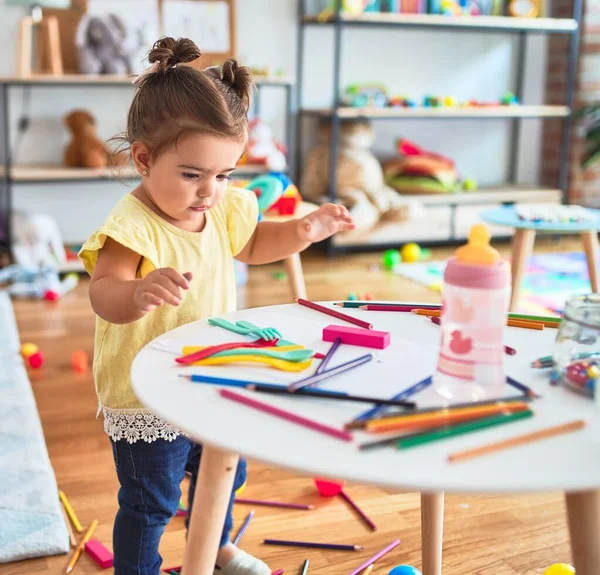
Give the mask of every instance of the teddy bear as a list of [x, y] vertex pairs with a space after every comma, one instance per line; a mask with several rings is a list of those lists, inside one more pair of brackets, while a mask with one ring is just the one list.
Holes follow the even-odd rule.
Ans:
[[[339, 136], [336, 187], [336, 201], [347, 207], [355, 222], [356, 227], [353, 232], [344, 232], [361, 235], [369, 231], [381, 222], [401, 222], [417, 216], [421, 206], [413, 200], [407, 200], [396, 191], [385, 184], [382, 166], [370, 149], [375, 139], [375, 134], [369, 122], [362, 120], [341, 123]], [[320, 139], [318, 145], [309, 152], [304, 163], [300, 187], [300, 191], [305, 199], [319, 204], [329, 201], [330, 133], [330, 123], [324, 120], [319, 129]]]
[[64, 117], [64, 122], [72, 134], [72, 138], [65, 151], [64, 158], [65, 165], [69, 167], [90, 168], [104, 168], [108, 165], [115, 167], [122, 167], [126, 162], [125, 154], [112, 155], [107, 149], [102, 141], [97, 135], [95, 118], [88, 110], [79, 109], [71, 112]]
[[249, 124], [249, 131], [248, 144], [239, 164], [254, 164], [265, 165], [269, 171], [278, 172], [283, 172], [286, 168], [286, 149], [284, 145], [274, 139], [273, 134], [268, 125], [259, 119], [254, 119]]

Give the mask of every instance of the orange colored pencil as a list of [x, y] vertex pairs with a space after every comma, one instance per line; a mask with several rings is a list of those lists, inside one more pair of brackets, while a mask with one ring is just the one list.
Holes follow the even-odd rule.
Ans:
[[403, 430], [424, 429], [437, 425], [441, 422], [447, 424], [473, 420], [487, 416], [505, 413], [516, 413], [530, 408], [529, 404], [525, 402], [512, 402], [512, 403], [448, 410], [442, 410], [438, 412], [386, 418], [385, 419], [366, 421], [365, 430], [370, 433], [382, 433]]
[[61, 503], [61, 507], [62, 511], [68, 531], [70, 544], [71, 548], [72, 548], [76, 547], [77, 543], [77, 541], [74, 534], [73, 528], [65, 510], [64, 505], [63, 507]]
[[[507, 321], [507, 325], [511, 327], [516, 327], [539, 330], [543, 330], [546, 323], [551, 323], [553, 322], [547, 322], [520, 320], [509, 318]], [[441, 317], [442, 314], [441, 310], [431, 309], [414, 309], [411, 313], [428, 317]], [[556, 327], [553, 323], [551, 327]]]
[[372, 564], [363, 571], [362, 575], [370, 575], [372, 572], [374, 568], [374, 564]]
[[71, 573], [73, 570], [85, 547], [85, 545], [90, 539], [94, 531], [98, 524], [98, 520], [94, 520], [90, 525], [88, 529], [83, 537], [80, 541], [77, 547], [73, 552], [66, 569], [65, 572], [67, 574]]
[[579, 430], [584, 428], [587, 423], [583, 420], [577, 420], [564, 424], [547, 428], [534, 432], [518, 436], [505, 440], [489, 444], [476, 448], [462, 451], [451, 454], [448, 458], [449, 463], [454, 463], [464, 461], [473, 458], [490, 454], [499, 451], [513, 447], [517, 447], [529, 443], [557, 436], [563, 434]]
[[443, 312], [439, 309], [413, 309], [411, 313], [418, 315], [421, 315], [431, 317], [440, 317], [442, 313]]

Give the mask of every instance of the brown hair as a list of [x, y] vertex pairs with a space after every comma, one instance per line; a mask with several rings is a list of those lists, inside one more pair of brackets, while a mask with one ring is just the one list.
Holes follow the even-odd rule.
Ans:
[[250, 69], [240, 65], [234, 60], [228, 60], [221, 67], [215, 66], [202, 71], [194, 67], [201, 52], [191, 39], [163, 37], [155, 43], [148, 56], [149, 63], [158, 63], [156, 72], [144, 75], [139, 83], [128, 113], [127, 129], [125, 133], [112, 139], [122, 151], [129, 149], [132, 143], [138, 141], [148, 146], [152, 158], [176, 144], [181, 137], [190, 132], [202, 132], [243, 141], [247, 138], [247, 116], [250, 104], [252, 81]]

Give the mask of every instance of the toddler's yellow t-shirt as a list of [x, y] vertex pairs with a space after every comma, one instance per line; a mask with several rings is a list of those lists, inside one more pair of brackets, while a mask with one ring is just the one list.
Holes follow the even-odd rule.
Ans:
[[206, 226], [202, 232], [188, 232], [168, 223], [131, 194], [124, 196], [116, 205], [104, 223], [83, 245], [79, 254], [90, 276], [95, 266], [99, 253], [108, 237], [140, 255], [137, 277], [141, 279], [156, 268], [171, 267], [182, 273], [191, 271], [194, 277], [179, 306], [162, 305], [135, 322], [119, 325], [96, 318], [94, 361], [94, 376], [99, 403], [105, 415], [105, 429], [115, 441], [121, 439], [151, 441], [159, 437], [171, 439], [177, 436], [177, 431], [143, 408], [133, 391], [130, 380], [130, 370], [134, 357], [148, 343], [160, 335], [186, 323], [234, 311], [236, 307], [236, 295], [233, 259], [245, 246], [254, 232], [258, 219], [258, 208], [255, 195], [248, 190], [228, 188], [221, 203], [206, 213]]

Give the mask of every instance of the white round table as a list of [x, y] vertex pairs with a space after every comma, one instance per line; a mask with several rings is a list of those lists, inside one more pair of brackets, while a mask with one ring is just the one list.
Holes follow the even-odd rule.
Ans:
[[[546, 328], [543, 332], [507, 327], [505, 343], [517, 349], [517, 355], [506, 357], [506, 373], [544, 396], [532, 404], [535, 416], [526, 420], [400, 452], [392, 447], [362, 453], [356, 444], [373, 438], [357, 431], [353, 442], [347, 443], [222, 398], [214, 386], [193, 383], [177, 374], [202, 373], [231, 378], [287, 383], [305, 376], [256, 367], [180, 367], [173, 359], [184, 345], [209, 345], [246, 339], [200, 320], [171, 331], [141, 350], [132, 365], [132, 382], [137, 395], [147, 407], [206, 446], [200, 472], [192, 518], [203, 518], [202, 523], [192, 521], [184, 562], [185, 574], [211, 575], [226, 506], [231, 490], [237, 454], [313, 476], [329, 477], [430, 494], [423, 497], [423, 575], [441, 575], [441, 544], [444, 491], [493, 492], [516, 492], [558, 490], [566, 491], [574, 560], [578, 575], [597, 575], [600, 558], [600, 415], [593, 401], [563, 388], [550, 387], [545, 372], [529, 368], [531, 360], [551, 353], [556, 330]], [[425, 318], [408, 313], [370, 312], [345, 308], [343, 312], [370, 320], [376, 329], [392, 332], [392, 344], [384, 351], [341, 345], [330, 366], [374, 350], [376, 360], [321, 384], [323, 388], [388, 398], [434, 372], [440, 328]], [[231, 322], [246, 320], [262, 327], [276, 327], [285, 339], [325, 353], [331, 344], [321, 341], [322, 328], [331, 324], [350, 325], [313, 310], [295, 304], [245, 310], [224, 317]], [[460, 463], [448, 463], [449, 453], [577, 419], [588, 420], [584, 430]], [[339, 428], [371, 405], [356, 403], [260, 394], [252, 397]], [[431, 387], [413, 397], [420, 407], [443, 403]], [[515, 390], [507, 386], [506, 395], [515, 395]], [[253, 392], [234, 390], [245, 395]]]

